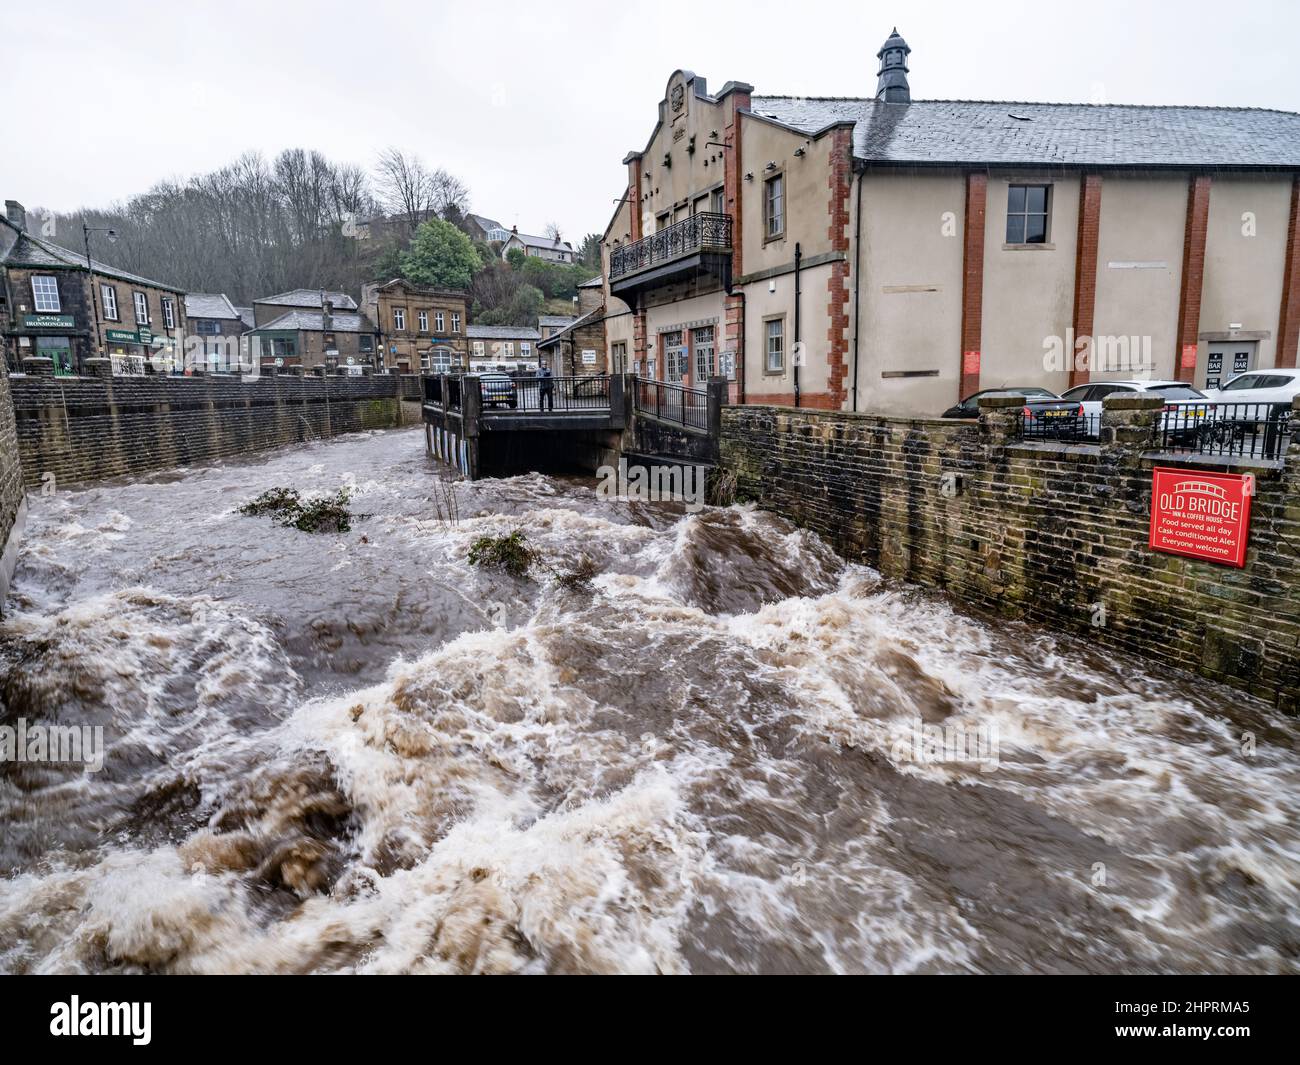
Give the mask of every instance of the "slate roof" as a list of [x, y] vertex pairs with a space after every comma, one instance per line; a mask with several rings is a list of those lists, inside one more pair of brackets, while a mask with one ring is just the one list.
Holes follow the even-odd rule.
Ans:
[[501, 229], [509, 232], [508, 227], [504, 227], [500, 223], [484, 216], [471, 213], [466, 216], [473, 220], [484, 232], [488, 232], [494, 229]]
[[187, 293], [184, 298], [187, 317], [191, 319], [240, 319], [241, 315], [224, 293], [215, 294], [203, 293]]
[[466, 327], [466, 338], [473, 339], [529, 340], [535, 341], [540, 339], [540, 333], [536, 328], [504, 325], [497, 326], [470, 324]]
[[574, 255], [574, 250], [569, 242], [556, 240], [548, 237], [527, 234], [519, 232], [512, 232], [511, 236], [520, 240], [525, 246], [541, 248], [548, 250], [567, 252]]
[[1175, 167], [1300, 167], [1300, 114], [1264, 109], [1166, 106], [1061, 104], [1044, 103], [934, 100], [892, 104], [869, 99], [773, 97], [754, 96], [750, 112], [812, 135], [840, 122], [854, 122], [853, 149], [855, 157], [867, 163]]
[[581, 288], [599, 288], [603, 287], [604, 281], [604, 276], [599, 274], [594, 277], [581, 283], [576, 287]]
[[255, 328], [255, 314], [254, 307], [237, 307], [235, 308], [245, 326], [249, 329]]
[[570, 315], [543, 315], [539, 317], [538, 328], [547, 327], [562, 328], [571, 324], [576, 320], [574, 316]]
[[[287, 292], [256, 299], [255, 303], [261, 304], [308, 308], [322, 308], [322, 292], [318, 289], [301, 288]], [[324, 296], [331, 301], [336, 310], [357, 310], [358, 306], [355, 300], [345, 293], [325, 291]]]
[[[292, 310], [257, 328], [254, 332], [261, 332], [269, 330], [325, 331], [323, 313], [306, 310]], [[375, 328], [364, 315], [357, 313], [336, 313], [331, 315], [332, 321], [330, 332], [377, 332]]]
[[562, 339], [571, 335], [577, 327], [581, 325], [591, 324], [604, 318], [604, 307], [599, 307], [578, 318], [571, 321], [569, 325], [541, 342], [539, 347], [548, 347], [556, 344]]
[[[54, 244], [27, 231], [19, 231], [6, 219], [0, 218], [0, 224], [16, 233], [16, 237], [0, 262], [6, 266], [86, 270], [86, 255]], [[131, 283], [144, 285], [175, 293], [182, 293], [183, 289], [178, 286], [153, 280], [98, 261], [92, 257], [91, 264], [95, 274]]]

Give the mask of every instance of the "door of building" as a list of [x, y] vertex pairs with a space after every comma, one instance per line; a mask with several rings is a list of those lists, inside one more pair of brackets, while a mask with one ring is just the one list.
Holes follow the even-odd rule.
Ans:
[[1257, 368], [1257, 341], [1246, 341], [1244, 342], [1211, 342], [1208, 348], [1204, 386], [1208, 388], [1218, 388], [1234, 377]]

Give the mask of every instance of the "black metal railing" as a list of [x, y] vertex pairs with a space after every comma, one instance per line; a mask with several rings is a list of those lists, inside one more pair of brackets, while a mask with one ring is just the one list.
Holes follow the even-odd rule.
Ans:
[[1290, 403], [1226, 403], [1208, 402], [1167, 405], [1162, 413], [1157, 445], [1163, 450], [1213, 455], [1274, 459], [1283, 457], [1292, 437], [1294, 427]]
[[1076, 441], [1080, 442], [1097, 441], [1100, 430], [1100, 414], [1087, 414], [1082, 411], [1035, 410], [1031, 408], [1020, 411], [1017, 417], [1018, 436], [1025, 440]]
[[632, 392], [634, 410], [639, 413], [691, 428], [707, 431], [709, 427], [709, 415], [708, 392], [661, 381], [634, 378]]
[[442, 407], [442, 377], [426, 375], [421, 378], [423, 393], [423, 400], [425, 404], [438, 407]]
[[609, 275], [612, 280], [701, 251], [730, 251], [732, 244], [732, 218], [727, 213], [700, 212], [640, 240], [613, 250], [610, 255]]
[[580, 411], [608, 410], [610, 405], [610, 378], [604, 374], [583, 376], [537, 377], [517, 377], [508, 379], [504, 376], [480, 377], [479, 381], [483, 410], [499, 412], [505, 410], [521, 412]]
[[460, 376], [438, 375], [422, 375], [423, 403], [444, 410], [460, 410], [462, 387]]

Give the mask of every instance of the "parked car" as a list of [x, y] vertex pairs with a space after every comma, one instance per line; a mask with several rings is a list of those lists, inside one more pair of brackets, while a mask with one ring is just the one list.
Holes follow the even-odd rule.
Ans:
[[1132, 380], [1100, 381], [1076, 386], [1063, 392], [1062, 398], [1077, 401], [1082, 405], [1091, 436], [1098, 436], [1104, 398], [1110, 394], [1151, 392], [1166, 399], [1162, 417], [1162, 429], [1173, 442], [1189, 442], [1195, 440], [1212, 418], [1213, 405], [1207, 402], [1207, 395], [1180, 380]]
[[986, 389], [975, 393], [943, 412], [941, 418], [973, 418], [979, 415], [978, 399], [982, 396], [998, 393], [1008, 393], [1031, 397], [1040, 397], [1046, 399], [1058, 399], [1056, 394], [1044, 388], [1033, 386], [1010, 386], [1006, 387]]
[[1232, 378], [1222, 388], [1206, 390], [1206, 394], [1214, 402], [1216, 424], [1208, 439], [1210, 443], [1232, 451], [1252, 451], [1256, 449], [1268, 457], [1274, 457], [1285, 446], [1293, 424], [1292, 405], [1295, 396], [1300, 393], [1300, 369], [1275, 368], [1267, 370], [1251, 371]]
[[485, 408], [502, 405], [515, 409], [518, 404], [515, 381], [508, 375], [504, 373], [483, 373], [479, 378], [483, 405]]
[[1026, 396], [1022, 412], [1023, 437], [1027, 439], [1047, 439], [1062, 440], [1086, 438], [1089, 434], [1089, 427], [1082, 405], [1076, 401], [1053, 397], [1049, 398]]
[[1251, 371], [1232, 378], [1220, 388], [1206, 390], [1206, 396], [1219, 403], [1281, 403], [1290, 404], [1300, 392], [1300, 369], [1277, 368], [1263, 371]]

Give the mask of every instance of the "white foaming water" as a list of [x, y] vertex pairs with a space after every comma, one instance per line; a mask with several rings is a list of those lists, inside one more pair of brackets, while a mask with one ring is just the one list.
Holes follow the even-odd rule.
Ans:
[[[990, 626], [836, 558], [814, 537], [750, 507], [684, 516], [668, 507], [597, 503], [592, 486], [537, 476], [456, 485], [461, 522], [442, 522], [416, 433], [379, 433], [279, 454], [263, 464], [196, 469], [182, 483], [91, 489], [37, 511], [4, 640], [4, 713], [108, 721], [118, 729], [103, 780], [0, 777], [3, 814], [23, 829], [4, 851], [9, 877], [0, 883], [0, 966], [9, 971], [322, 972], [1295, 971], [1300, 763], [1293, 723], [1225, 688], [1158, 678], [1137, 664], [1016, 625]], [[238, 504], [272, 484], [324, 490], [344, 480], [356, 486], [356, 509], [373, 514], [344, 537], [319, 538], [237, 515]], [[587, 553], [600, 572], [586, 591], [477, 571], [465, 561], [472, 540], [518, 528], [556, 565]], [[969, 723], [997, 731], [998, 766], [899, 757], [917, 724]], [[151, 586], [122, 587], [97, 564], [121, 547], [51, 553], [60, 527], [69, 541], [101, 545], [125, 518], [142, 554], [122, 568]], [[77, 832], [48, 830], [58, 817], [93, 822]], [[1242, 755], [1242, 732], [1259, 737], [1253, 758]]]

